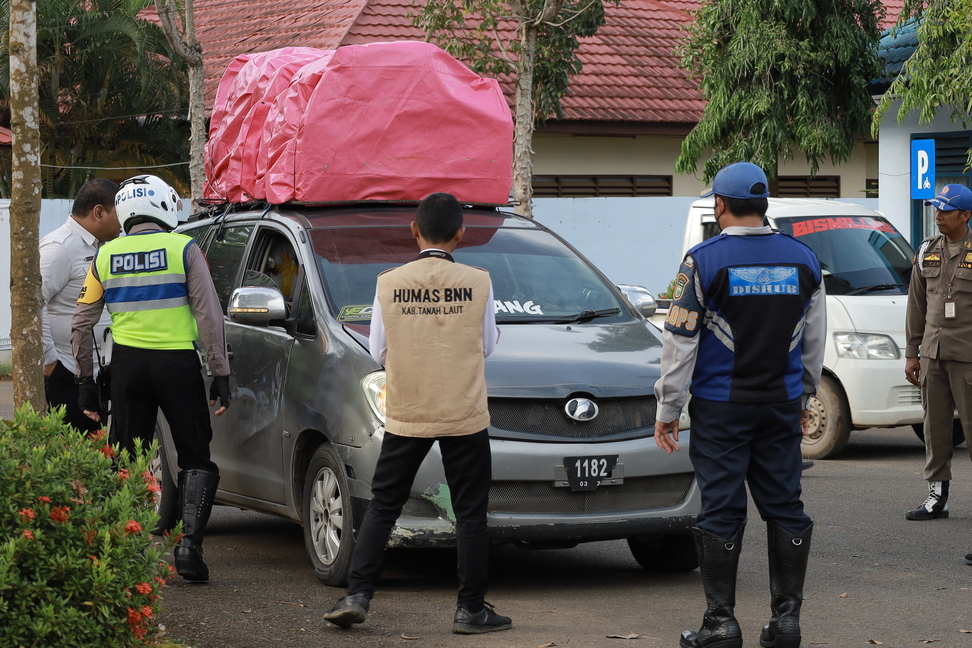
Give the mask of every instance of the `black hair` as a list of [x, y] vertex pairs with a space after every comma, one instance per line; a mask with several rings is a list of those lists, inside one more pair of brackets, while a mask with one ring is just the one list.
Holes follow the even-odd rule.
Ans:
[[[755, 214], [764, 218], [768, 208], [768, 202], [767, 198], [755, 198], [743, 199], [720, 196], [726, 204], [728, 211], [737, 217]], [[765, 185], [758, 183], [751, 188], [751, 193], [762, 193], [766, 191]]]
[[436, 193], [428, 196], [421, 201], [418, 206], [415, 219], [420, 233], [425, 240], [430, 243], [446, 243], [452, 240], [463, 224], [463, 218], [462, 207], [453, 195], [446, 193]]
[[119, 188], [119, 184], [104, 178], [96, 178], [89, 181], [82, 186], [77, 194], [72, 207], [72, 215], [82, 218], [87, 216], [95, 206], [101, 205], [107, 209], [113, 208], [116, 194]]

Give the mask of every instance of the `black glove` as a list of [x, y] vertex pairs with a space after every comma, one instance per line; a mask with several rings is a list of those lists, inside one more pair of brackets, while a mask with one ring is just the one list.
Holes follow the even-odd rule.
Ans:
[[220, 406], [228, 408], [231, 401], [231, 397], [229, 383], [229, 376], [214, 376], [212, 383], [211, 383], [209, 396], [211, 401], [219, 401]]
[[85, 377], [76, 379], [78, 387], [78, 403], [82, 411], [99, 412], [100, 407], [99, 394], [99, 389], [92, 376]]

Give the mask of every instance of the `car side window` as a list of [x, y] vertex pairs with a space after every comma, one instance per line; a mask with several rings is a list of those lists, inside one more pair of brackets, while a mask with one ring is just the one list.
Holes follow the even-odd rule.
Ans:
[[248, 263], [244, 279], [244, 285], [274, 287], [281, 292], [290, 309], [293, 310], [293, 300], [297, 293], [297, 284], [301, 269], [293, 245], [284, 234], [263, 227], [253, 247], [253, 253]]
[[181, 233], [185, 234], [193, 238], [204, 253], [206, 252], [206, 239], [211, 228], [209, 224], [196, 227], [189, 229], [180, 229]]
[[238, 227], [225, 227], [220, 230], [210, 244], [207, 256], [217, 294], [224, 314], [232, 291], [238, 286], [238, 279], [247, 244], [250, 239], [253, 229], [252, 224]]

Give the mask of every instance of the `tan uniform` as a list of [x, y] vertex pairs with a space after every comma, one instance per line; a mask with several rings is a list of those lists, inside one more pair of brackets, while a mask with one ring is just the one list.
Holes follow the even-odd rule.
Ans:
[[[926, 445], [926, 463], [924, 476], [927, 481], [947, 481], [951, 480], [952, 436], [954, 410], [958, 410], [967, 440], [972, 430], [972, 301], [972, 231], [956, 252], [950, 253], [942, 235], [924, 241], [919, 249], [910, 281], [906, 323], [906, 358], [920, 357], [920, 375]], [[954, 302], [954, 317], [947, 317], [946, 307], [948, 302]]]
[[377, 282], [377, 297], [380, 302], [388, 349], [385, 365], [387, 375], [386, 430], [402, 436], [431, 437], [468, 435], [481, 431], [489, 425], [483, 355], [483, 316], [489, 303], [490, 279], [486, 271], [431, 256], [382, 273]]

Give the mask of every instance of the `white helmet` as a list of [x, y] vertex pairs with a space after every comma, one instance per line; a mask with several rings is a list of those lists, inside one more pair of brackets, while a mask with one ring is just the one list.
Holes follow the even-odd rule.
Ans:
[[157, 223], [166, 230], [173, 230], [178, 224], [178, 212], [181, 207], [181, 201], [175, 190], [160, 178], [152, 175], [141, 175], [127, 179], [121, 183], [115, 197], [116, 212], [122, 229], [128, 234], [131, 227], [139, 223], [149, 221]]

